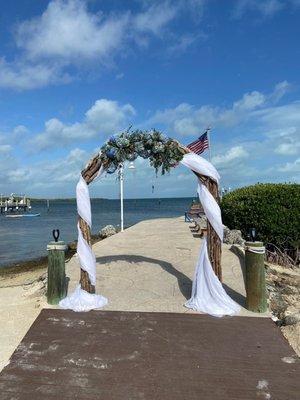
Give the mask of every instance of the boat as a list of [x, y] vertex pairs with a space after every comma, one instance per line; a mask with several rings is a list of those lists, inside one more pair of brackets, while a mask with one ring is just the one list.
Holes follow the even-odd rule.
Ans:
[[5, 215], [6, 218], [14, 218], [29, 217], [39, 217], [40, 215], [40, 213], [35, 213], [37, 214], [19, 214], [9, 215]]

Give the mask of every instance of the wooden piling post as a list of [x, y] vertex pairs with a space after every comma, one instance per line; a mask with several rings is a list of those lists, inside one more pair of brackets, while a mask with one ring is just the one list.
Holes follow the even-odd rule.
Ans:
[[246, 308], [251, 311], [256, 312], [262, 313], [267, 311], [267, 304], [266, 287], [265, 278], [264, 255], [264, 248], [262, 242], [245, 242], [245, 256], [246, 278], [246, 291], [247, 295], [246, 302]]
[[62, 241], [55, 242], [53, 241], [47, 245], [48, 255], [48, 268], [47, 291], [47, 302], [50, 304], [58, 304], [60, 300], [66, 296], [66, 287], [65, 264], [65, 251], [67, 248], [66, 244]]

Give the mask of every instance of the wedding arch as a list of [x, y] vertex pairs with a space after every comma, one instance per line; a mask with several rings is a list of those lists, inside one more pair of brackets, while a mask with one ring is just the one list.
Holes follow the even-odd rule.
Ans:
[[174, 139], [165, 136], [157, 130], [145, 131], [137, 130], [133, 131], [129, 130], [118, 135], [110, 137], [108, 141], [102, 146], [98, 154], [92, 158], [81, 172], [80, 178], [76, 188], [76, 193], [78, 216], [78, 237], [77, 254], [80, 265], [80, 284], [73, 294], [60, 302], [60, 307], [73, 309], [77, 311], [87, 310], [100, 307], [106, 304], [107, 300], [103, 297], [95, 294], [96, 274], [96, 262], [91, 243], [91, 228], [92, 222], [91, 209], [88, 185], [104, 173], [112, 174], [117, 171], [120, 165], [127, 161], [132, 162], [138, 157], [149, 159], [150, 165], [154, 167], [157, 174], [160, 170], [163, 175], [181, 163], [190, 169], [198, 178], [198, 190], [199, 198], [207, 218], [207, 235], [201, 249], [194, 276], [191, 299], [185, 305], [191, 308], [218, 316], [235, 314], [239, 310], [239, 306], [227, 295], [221, 283], [222, 279], [221, 258], [221, 245], [223, 238], [223, 228], [220, 209], [218, 203], [218, 190], [219, 174], [211, 163], [194, 153]]

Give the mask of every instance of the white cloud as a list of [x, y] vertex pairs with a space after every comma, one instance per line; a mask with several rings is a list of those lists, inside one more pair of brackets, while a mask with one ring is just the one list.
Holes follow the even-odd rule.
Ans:
[[92, 139], [97, 137], [101, 140], [109, 135], [117, 133], [121, 130], [126, 129], [130, 123], [130, 119], [135, 115], [135, 109], [129, 104], [121, 105], [115, 101], [104, 99], [98, 99], [95, 103], [86, 113], [82, 122], [78, 122], [67, 125], [55, 117], [45, 122], [45, 130], [33, 138], [30, 144], [33, 151], [38, 151], [56, 147], [58, 148], [71, 143], [74, 141], [79, 142]]
[[[296, 155], [300, 153], [300, 127], [297, 123], [292, 126], [288, 126], [281, 129], [277, 129], [268, 134], [276, 143], [275, 153], [282, 155]], [[300, 106], [299, 111], [300, 113]]]
[[179, 8], [175, 2], [160, 2], [156, 4], [153, 4], [144, 12], [138, 14], [133, 18], [132, 22], [132, 26], [135, 31], [144, 33], [149, 32], [156, 35], [160, 35], [162, 31], [170, 21], [172, 21], [177, 15]]
[[0, 87], [11, 88], [22, 90], [39, 88], [51, 84], [68, 83], [71, 79], [69, 75], [61, 70], [58, 65], [51, 65], [38, 63], [34, 64], [23, 61], [18, 61], [10, 63], [3, 58], [0, 58]]
[[20, 164], [17, 159], [13, 159], [14, 168], [8, 167], [2, 169], [1, 183], [0, 188], [9, 188], [5, 190], [14, 190], [17, 186], [19, 191], [29, 193], [33, 192], [38, 193], [40, 189], [47, 190], [48, 187], [53, 189], [53, 187], [60, 188], [67, 184], [75, 185], [81, 171], [88, 159], [89, 155], [83, 150], [78, 148], [74, 148], [64, 157], [53, 162], [49, 163], [47, 160], [26, 166]]
[[265, 136], [269, 138], [269, 140], [272, 144], [270, 148], [276, 153], [282, 155], [290, 156], [298, 154], [300, 150], [300, 101], [290, 103], [280, 106], [266, 107], [266, 108], [255, 112], [252, 116], [253, 119], [259, 127], [259, 129], [264, 131]]
[[247, 151], [241, 146], [235, 146], [231, 148], [224, 154], [221, 154], [214, 156], [212, 160], [213, 164], [217, 167], [224, 168], [229, 166], [231, 167], [238, 162], [248, 157], [249, 155]]
[[0, 154], [6, 154], [10, 153], [12, 149], [11, 145], [5, 144], [1, 145], [0, 146]]
[[[290, 172], [295, 173], [295, 172], [300, 174], [300, 158], [298, 158], [293, 162], [289, 162], [282, 166], [278, 168], [279, 171], [284, 172]], [[300, 175], [298, 175], [298, 180], [300, 177]]]
[[[253, 115], [261, 120], [265, 124], [269, 126], [275, 126], [282, 131], [286, 131], [286, 128], [290, 128], [294, 125], [299, 126], [300, 122], [300, 116], [299, 112], [300, 108], [300, 104], [299, 100], [294, 102], [285, 104], [285, 105], [274, 107], [266, 107], [262, 110], [256, 111]], [[285, 136], [285, 132], [280, 135]]]
[[238, 0], [236, 4], [232, 15], [236, 18], [240, 18], [250, 11], [259, 13], [262, 17], [271, 17], [284, 8], [285, 5], [283, 1], [279, 0]]
[[[286, 158], [292, 158], [300, 153], [300, 100], [280, 105], [276, 104], [290, 90], [291, 86], [288, 82], [284, 81], [276, 85], [269, 94], [253, 91], [245, 94], [238, 100], [233, 102], [230, 107], [224, 108], [211, 105], [203, 105], [199, 107], [189, 104], [183, 103], [173, 108], [157, 111], [147, 122], [151, 127], [159, 124], [169, 132], [170, 136], [176, 135], [197, 137], [210, 124], [216, 133], [216, 138], [212, 134], [213, 142], [213, 162], [219, 169], [226, 181], [236, 185], [252, 183], [256, 181], [300, 180], [293, 175], [298, 164], [293, 161], [286, 160], [286, 165], [281, 165]], [[220, 136], [225, 142], [220, 143]]]
[[275, 152], [282, 155], [295, 155], [299, 154], [300, 150], [300, 143], [297, 143], [291, 142], [289, 143], [284, 143], [280, 144], [275, 148]]
[[18, 46], [26, 52], [27, 57], [31, 59], [54, 58], [67, 62], [82, 63], [82, 59], [89, 60], [105, 58], [121, 45], [124, 35], [124, 30], [128, 23], [128, 15], [126, 14], [116, 17], [110, 16], [105, 18], [102, 14], [93, 14], [88, 11], [86, 2], [77, 0], [70, 0], [66, 1], [58, 0], [54, 0], [49, 3], [47, 8], [42, 15], [22, 23], [17, 27], [16, 34], [16, 41]]
[[287, 93], [291, 90], [292, 86], [287, 80], [280, 82], [277, 84], [275, 86], [273, 93], [271, 93], [270, 98], [272, 100], [276, 103], [278, 101]]
[[16, 135], [24, 135], [28, 133], [28, 129], [23, 125], [19, 125], [17, 126], [13, 129], [13, 133]]
[[175, 43], [168, 48], [168, 54], [172, 56], [178, 56], [185, 52], [191, 47], [200, 39], [206, 39], [206, 36], [203, 34], [183, 34], [183, 35], [177, 38]]
[[[0, 87], [12, 88], [22, 90], [40, 88], [52, 84], [65, 84], [70, 82], [82, 69], [96, 71], [99, 75], [99, 67], [111, 66], [114, 60], [120, 53], [124, 56], [129, 45], [135, 43], [147, 46], [150, 40], [155, 36], [162, 39], [170, 23], [179, 16], [184, 8], [201, 10], [202, 2], [194, 0], [187, 2], [179, 0], [175, 2], [164, 1], [147, 3], [139, 12], [126, 11], [115, 13], [92, 13], [88, 8], [88, 2], [84, 0], [51, 0], [42, 14], [18, 24], [15, 28], [15, 41], [19, 52], [14, 60], [7, 61], [3, 56], [0, 60]], [[188, 47], [191, 41], [188, 34], [181, 39], [181, 51]], [[177, 40], [177, 34], [171, 36]]]
[[242, 98], [234, 102], [230, 108], [222, 108], [209, 105], [204, 105], [198, 108], [192, 105], [186, 103], [182, 103], [174, 108], [161, 111], [157, 111], [154, 115], [148, 122], [150, 124], [160, 123], [167, 124], [170, 130], [182, 136], [191, 136], [199, 133], [210, 124], [216, 127], [232, 127], [237, 125], [251, 117], [252, 113], [257, 112], [262, 109], [268, 104], [275, 101], [274, 94], [280, 90], [282, 97], [284, 88], [279, 88], [276, 84], [274, 91], [269, 95], [265, 95], [257, 91], [253, 91], [249, 93], [245, 93]]
[[287, 103], [281, 106], [275, 104], [290, 90], [291, 86], [286, 80], [275, 85], [274, 89], [270, 94], [266, 94], [256, 91], [246, 93], [238, 100], [234, 102], [231, 107], [225, 108], [209, 105], [203, 105], [199, 107], [186, 103], [182, 103], [175, 107], [163, 110], [158, 110], [146, 123], [151, 126], [157, 124], [164, 124], [170, 132], [183, 136], [194, 136], [201, 133], [208, 126], [219, 129], [223, 129], [233, 128], [246, 125], [253, 126], [257, 128], [255, 135], [260, 134], [270, 137], [285, 136], [284, 140], [288, 142], [297, 138], [300, 134], [300, 102]]
[[257, 91], [252, 91], [254, 92], [244, 94], [242, 98], [233, 104], [233, 109], [235, 109], [243, 111], [250, 111], [257, 108], [261, 106], [265, 103], [266, 99], [265, 95]]
[[300, 6], [300, 0], [237, 0], [234, 7], [232, 14], [234, 18], [239, 19], [250, 12], [254, 13], [264, 18], [270, 18], [274, 16], [283, 10], [289, 7], [296, 8]]
[[10, 184], [30, 182], [32, 178], [32, 173], [30, 169], [28, 168], [18, 168], [7, 171], [6, 179], [7, 177], [7, 184]]

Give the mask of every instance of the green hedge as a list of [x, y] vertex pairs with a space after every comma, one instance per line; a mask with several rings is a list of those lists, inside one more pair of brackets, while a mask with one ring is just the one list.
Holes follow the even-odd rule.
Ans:
[[300, 184], [257, 184], [255, 185], [241, 188], [227, 194], [222, 199], [221, 204], [223, 223], [231, 229], [240, 229], [246, 239], [251, 227], [256, 227], [257, 239], [261, 240], [265, 243], [272, 243], [280, 247], [299, 247], [300, 235]]

